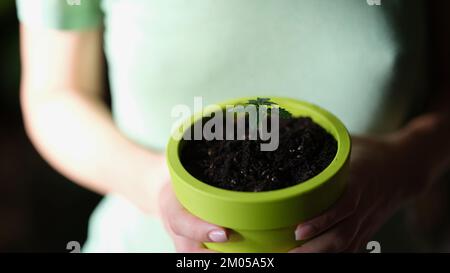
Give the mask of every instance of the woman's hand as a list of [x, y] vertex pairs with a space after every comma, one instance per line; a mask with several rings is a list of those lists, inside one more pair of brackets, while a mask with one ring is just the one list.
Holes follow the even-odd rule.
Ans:
[[352, 137], [353, 146], [351, 156], [349, 182], [346, 190], [335, 206], [321, 215], [298, 226], [295, 233], [297, 240], [311, 239], [302, 246], [290, 251], [294, 253], [305, 252], [355, 252], [361, 250], [374, 234], [387, 220], [395, 212], [408, 200], [422, 191], [428, 175], [416, 160], [410, 148], [402, 144], [398, 138], [372, 138]]
[[168, 182], [161, 191], [159, 200], [161, 217], [165, 226], [174, 242], [177, 252], [201, 252], [205, 253], [212, 252], [204, 247], [203, 242], [225, 242], [228, 240], [227, 231], [223, 228], [206, 222], [191, 214], [178, 202], [170, 184]]

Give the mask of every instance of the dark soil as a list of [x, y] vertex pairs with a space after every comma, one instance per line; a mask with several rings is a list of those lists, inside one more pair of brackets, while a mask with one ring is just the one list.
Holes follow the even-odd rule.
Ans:
[[183, 165], [190, 174], [202, 181], [216, 187], [237, 191], [256, 192], [280, 189], [301, 183], [318, 174], [328, 166], [335, 156], [337, 149], [337, 143], [334, 137], [308, 117], [300, 117], [296, 118], [280, 119], [280, 130], [279, 147], [274, 151], [260, 151], [261, 140], [248, 140], [248, 134], [245, 140], [185, 140], [181, 153], [181, 160]]

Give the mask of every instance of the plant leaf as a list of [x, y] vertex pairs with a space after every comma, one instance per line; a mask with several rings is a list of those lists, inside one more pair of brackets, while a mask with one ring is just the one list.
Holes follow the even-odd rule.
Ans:
[[280, 107], [279, 110], [279, 116], [282, 118], [287, 119], [292, 117], [292, 114], [288, 111], [285, 109]]
[[[257, 97], [256, 101], [255, 99], [248, 100], [247, 105], [254, 105], [258, 108], [263, 106], [268, 108], [270, 113], [270, 109], [272, 109], [267, 107], [271, 106], [275, 106], [274, 105], [278, 106], [279, 105], [275, 103], [271, 101], [270, 102], [270, 98], [263, 98]], [[284, 108], [278, 107], [279, 111], [279, 116], [286, 119], [292, 117], [292, 114]]]

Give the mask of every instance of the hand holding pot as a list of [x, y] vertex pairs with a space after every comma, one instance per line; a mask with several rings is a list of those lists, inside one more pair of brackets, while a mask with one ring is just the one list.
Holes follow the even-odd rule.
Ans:
[[296, 233], [296, 240], [311, 239], [303, 245], [290, 252], [353, 252], [361, 250], [367, 243], [375, 232], [386, 222], [389, 217], [412, 197], [420, 192], [427, 177], [427, 173], [424, 168], [414, 161], [410, 154], [397, 138], [378, 138], [352, 137], [353, 146], [351, 156], [349, 182], [345, 193], [335, 206], [323, 214], [298, 226]]
[[206, 222], [191, 214], [180, 204], [175, 195], [170, 184], [168, 182], [161, 191], [159, 201], [160, 205], [161, 217], [165, 226], [175, 245], [177, 252], [190, 253], [190, 252], [209, 253], [214, 251], [206, 249], [203, 244], [203, 242], [224, 242], [228, 240], [226, 230], [223, 228]]

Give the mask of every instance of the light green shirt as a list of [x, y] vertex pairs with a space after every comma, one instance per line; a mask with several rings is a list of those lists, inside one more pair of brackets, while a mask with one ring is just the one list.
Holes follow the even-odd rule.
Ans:
[[[376, 133], [394, 130], [403, 124], [412, 110], [420, 107], [424, 100], [426, 85], [425, 26], [423, 1], [399, 0], [382, 1], [382, 6], [371, 6], [364, 0], [99, 0], [80, 0], [80, 5], [69, 5], [67, 0], [17, 0], [20, 20], [26, 24], [62, 29], [79, 30], [105, 25], [105, 52], [109, 63], [114, 117], [119, 128], [130, 138], [150, 148], [164, 150], [174, 119], [170, 116], [172, 107], [177, 104], [186, 104], [193, 107], [193, 96], [202, 96], [205, 104], [217, 102], [230, 98], [254, 95], [261, 96], [285, 96], [310, 101], [331, 111], [343, 121], [352, 133]], [[118, 251], [173, 251], [170, 241], [159, 224], [135, 211], [126, 201], [108, 196], [92, 216], [89, 250]]]

